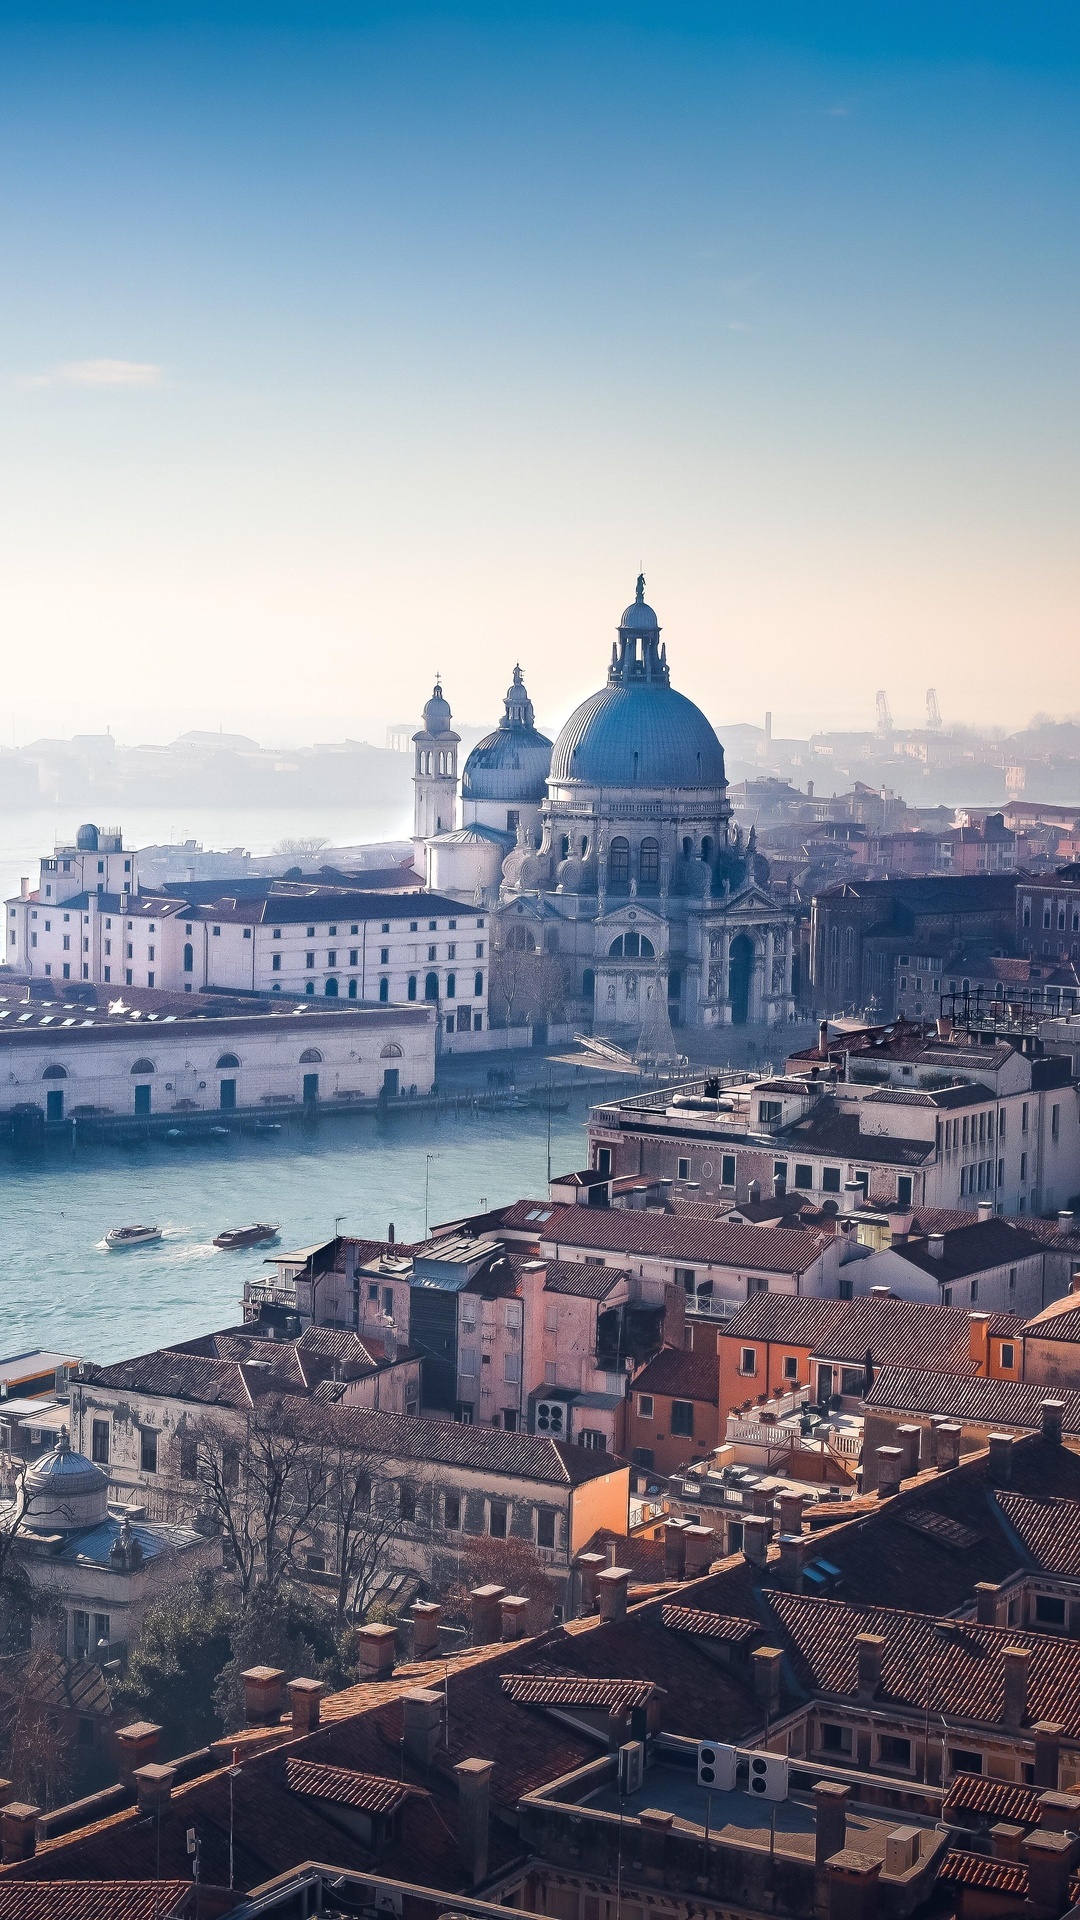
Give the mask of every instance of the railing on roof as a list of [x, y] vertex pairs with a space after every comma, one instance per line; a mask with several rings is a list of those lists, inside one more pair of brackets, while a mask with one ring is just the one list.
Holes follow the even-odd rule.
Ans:
[[664, 1087], [655, 1091], [597, 1103], [597, 1110], [653, 1110], [669, 1106], [675, 1094], [704, 1095], [707, 1084], [724, 1088], [746, 1084], [748, 1079], [756, 1077], [748, 1070], [726, 1071], [670, 1082]]
[[298, 1307], [296, 1288], [277, 1285], [269, 1282], [255, 1281], [246, 1281], [244, 1289], [244, 1304], [278, 1306], [296, 1311]]
[[727, 1299], [721, 1296], [700, 1294], [687, 1296], [686, 1310], [689, 1315], [724, 1321], [730, 1320], [738, 1309], [745, 1302]]

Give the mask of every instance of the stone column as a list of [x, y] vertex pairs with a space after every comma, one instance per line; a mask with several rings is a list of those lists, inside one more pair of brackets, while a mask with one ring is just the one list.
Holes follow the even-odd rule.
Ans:
[[770, 923], [765, 930], [764, 980], [762, 1002], [762, 1013], [766, 1023], [770, 1025], [775, 1023], [775, 1009], [773, 995], [774, 930]]

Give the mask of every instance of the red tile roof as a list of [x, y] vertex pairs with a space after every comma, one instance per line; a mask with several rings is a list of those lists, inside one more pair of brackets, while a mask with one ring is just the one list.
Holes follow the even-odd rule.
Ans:
[[1060, 1400], [1064, 1405], [1063, 1432], [1070, 1436], [1080, 1435], [1080, 1391], [1064, 1390], [1009, 1380], [993, 1380], [978, 1376], [964, 1377], [961, 1367], [947, 1372], [935, 1364], [931, 1370], [918, 1364], [882, 1365], [864, 1402], [867, 1408], [929, 1415], [996, 1428], [1038, 1431], [1042, 1421], [1042, 1404], [1048, 1398]]
[[662, 1624], [670, 1630], [741, 1646], [746, 1644], [763, 1631], [760, 1621], [670, 1604], [661, 1608]]
[[616, 1716], [645, 1705], [659, 1690], [654, 1682], [593, 1678], [576, 1675], [530, 1675], [504, 1675], [502, 1682], [503, 1691], [517, 1704], [604, 1710]]
[[982, 1775], [959, 1773], [953, 1779], [943, 1804], [943, 1815], [962, 1812], [1027, 1826], [1035, 1826], [1041, 1823], [1042, 1815], [1038, 1790]]
[[[863, 1295], [848, 1301], [767, 1293], [752, 1297], [717, 1331], [721, 1339], [770, 1341], [807, 1348], [819, 1359], [861, 1365], [869, 1351], [876, 1369], [900, 1366], [964, 1375], [974, 1373], [976, 1363], [970, 1359], [970, 1319], [966, 1310], [875, 1294]], [[996, 1314], [989, 1316], [989, 1330], [996, 1336], [1018, 1335], [1021, 1323], [1016, 1315]]]
[[959, 1850], [952, 1850], [947, 1854], [939, 1873], [939, 1879], [950, 1883], [976, 1887], [1019, 1898], [1026, 1898], [1028, 1877], [1026, 1866]]
[[625, 1208], [602, 1209], [571, 1206], [558, 1206], [525, 1199], [502, 1211], [495, 1231], [526, 1233], [544, 1248], [602, 1250], [634, 1256], [672, 1259], [747, 1270], [796, 1274], [808, 1270], [833, 1235], [790, 1228], [733, 1225], [724, 1220], [685, 1220], [678, 1215]]
[[166, 1880], [60, 1880], [35, 1884], [0, 1881], [0, 1920], [167, 1920], [194, 1912], [194, 1889], [190, 1878]]
[[632, 1381], [632, 1391], [664, 1395], [717, 1405], [719, 1397], [719, 1368], [716, 1352], [670, 1347], [661, 1350]]
[[999, 1507], [1035, 1567], [1045, 1572], [1075, 1578], [1080, 1577], [1080, 1500], [1064, 1498], [1038, 1499], [1010, 1490], [1001, 1489], [995, 1494]]
[[347, 1806], [373, 1814], [391, 1814], [399, 1808], [415, 1789], [399, 1781], [384, 1776], [290, 1757], [285, 1763], [285, 1784], [292, 1793]]

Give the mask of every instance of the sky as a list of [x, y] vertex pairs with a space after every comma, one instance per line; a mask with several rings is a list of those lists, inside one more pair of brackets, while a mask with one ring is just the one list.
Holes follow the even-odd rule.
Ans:
[[873, 723], [875, 689], [885, 687], [897, 722], [919, 723], [932, 684], [946, 719], [1021, 725], [1033, 710], [1080, 709], [1077, 372], [1080, 32], [1076, 5], [707, 0], [394, 4], [5, 2], [0, 21], [0, 633], [0, 742], [104, 728], [133, 741], [219, 724], [282, 743], [357, 734], [415, 715], [439, 670], [458, 718], [493, 723], [516, 660], [549, 726], [602, 682], [617, 620], [643, 567], [678, 685], [722, 725], [773, 715], [774, 733]]

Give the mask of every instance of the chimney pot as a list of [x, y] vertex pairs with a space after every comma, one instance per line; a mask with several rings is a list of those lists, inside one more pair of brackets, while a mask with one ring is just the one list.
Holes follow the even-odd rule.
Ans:
[[942, 1421], [935, 1430], [935, 1461], [938, 1471], [945, 1472], [956, 1468], [959, 1462], [962, 1427], [959, 1422]]
[[41, 1812], [39, 1807], [27, 1803], [9, 1802], [0, 1812], [0, 1839], [3, 1863], [7, 1864], [31, 1858], [36, 1851], [36, 1825]]
[[782, 1533], [779, 1538], [779, 1576], [781, 1584], [790, 1591], [797, 1592], [801, 1589], [802, 1576], [806, 1551], [811, 1547], [811, 1542], [801, 1534], [790, 1534]]
[[1063, 1433], [1064, 1402], [1060, 1400], [1048, 1399], [1041, 1403], [1041, 1426], [1043, 1439], [1050, 1444], [1061, 1445]]
[[876, 1449], [877, 1471], [877, 1493], [880, 1500], [899, 1493], [903, 1472], [905, 1449], [895, 1446], [884, 1446]]
[[707, 1571], [715, 1556], [715, 1532], [713, 1528], [700, 1525], [690, 1525], [682, 1530], [685, 1553], [684, 1573], [687, 1579], [694, 1578]]
[[1003, 1693], [1002, 1720], [1005, 1725], [1014, 1728], [1022, 1726], [1026, 1717], [1028, 1678], [1031, 1660], [1031, 1650], [1026, 1647], [1011, 1645], [1003, 1649]]
[[927, 1244], [927, 1250], [930, 1257], [937, 1260], [944, 1260], [945, 1245], [944, 1232], [932, 1232], [928, 1235]]
[[156, 1810], [169, 1801], [175, 1780], [176, 1768], [152, 1763], [135, 1770], [131, 1778], [137, 1789], [139, 1808], [144, 1811]]
[[304, 1734], [312, 1732], [319, 1726], [321, 1698], [326, 1688], [323, 1682], [301, 1676], [289, 1682], [288, 1687], [294, 1734]]
[[[599, 1553], [583, 1553], [578, 1556], [575, 1562], [580, 1574], [580, 1614], [585, 1615], [595, 1611], [597, 1604], [596, 1582], [599, 1575], [606, 1568], [606, 1557]], [[665, 1571], [667, 1559], [667, 1547], [665, 1538]], [[665, 1530], [666, 1534], [670, 1532], [671, 1522]]]
[[1073, 1211], [1068, 1209], [1058, 1210], [1058, 1226], [1059, 1232], [1066, 1235], [1072, 1232], [1074, 1217]]
[[456, 1764], [454, 1768], [459, 1790], [458, 1815], [458, 1845], [459, 1859], [474, 1886], [486, 1877], [488, 1860], [490, 1783], [494, 1762], [472, 1758]]
[[527, 1630], [526, 1619], [530, 1602], [526, 1596], [504, 1595], [500, 1603], [501, 1615], [501, 1640], [506, 1642], [519, 1640], [525, 1636]]
[[820, 1781], [813, 1786], [815, 1809], [815, 1864], [821, 1867], [830, 1857], [845, 1849], [847, 1812], [851, 1796], [851, 1788], [838, 1782]]
[[777, 1496], [775, 1505], [780, 1535], [800, 1535], [802, 1530], [803, 1513], [807, 1498], [805, 1494], [784, 1491]]
[[1058, 1786], [1060, 1742], [1063, 1729], [1060, 1724], [1045, 1721], [1035, 1723], [1031, 1730], [1034, 1737], [1034, 1785], [1039, 1788], [1056, 1790]]
[[611, 1566], [598, 1576], [597, 1585], [599, 1597], [601, 1622], [617, 1622], [625, 1619], [627, 1611], [627, 1595], [631, 1569]]
[[485, 1645], [499, 1639], [501, 1627], [500, 1603], [506, 1591], [504, 1587], [492, 1582], [472, 1589], [469, 1596], [472, 1622], [472, 1637], [474, 1646]]
[[361, 1680], [376, 1680], [387, 1677], [393, 1672], [396, 1652], [396, 1629], [388, 1624], [370, 1624], [359, 1628], [356, 1635], [359, 1657], [359, 1672]]
[[441, 1738], [445, 1698], [442, 1692], [433, 1689], [419, 1688], [406, 1693], [402, 1699], [405, 1750], [414, 1763], [423, 1769], [429, 1768], [434, 1760]]
[[1004, 1433], [991, 1433], [988, 1437], [988, 1448], [989, 1452], [988, 1469], [990, 1484], [996, 1487], [1008, 1487], [1011, 1481], [1012, 1465], [1013, 1435]]
[[990, 1220], [993, 1216], [993, 1202], [986, 1200], [978, 1201], [976, 1212], [979, 1223]]
[[754, 1682], [755, 1697], [769, 1715], [775, 1714], [779, 1709], [781, 1694], [781, 1681], [782, 1649], [768, 1646], [755, 1648], [750, 1656]]
[[884, 1653], [887, 1643], [884, 1636], [870, 1633], [862, 1633], [855, 1636], [855, 1643], [857, 1651], [857, 1693], [860, 1701], [871, 1701], [876, 1697], [881, 1685]]
[[120, 1779], [129, 1784], [136, 1769], [153, 1761], [162, 1730], [160, 1725], [145, 1721], [136, 1721], [118, 1730], [114, 1736], [119, 1749]]
[[423, 1660], [437, 1655], [439, 1622], [441, 1615], [441, 1606], [432, 1602], [416, 1601], [410, 1609], [413, 1624], [412, 1655], [414, 1660]]
[[748, 1515], [743, 1522], [743, 1551], [745, 1559], [752, 1564], [763, 1567], [767, 1565], [768, 1557], [768, 1547], [771, 1523], [766, 1515]]

